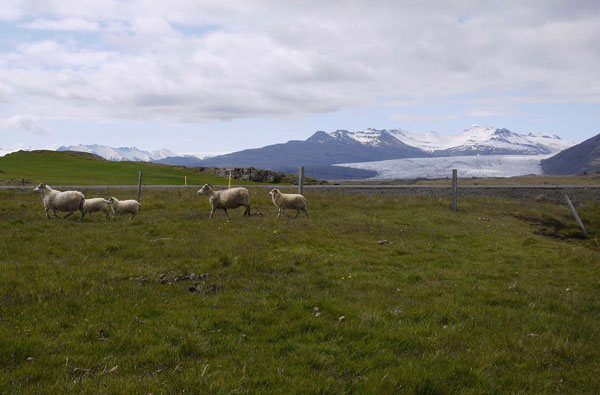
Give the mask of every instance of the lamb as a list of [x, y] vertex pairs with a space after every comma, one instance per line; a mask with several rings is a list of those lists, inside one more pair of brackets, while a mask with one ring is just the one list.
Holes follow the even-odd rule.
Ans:
[[306, 201], [305, 197], [299, 194], [285, 194], [281, 193], [278, 189], [273, 189], [268, 193], [271, 195], [273, 202], [279, 209], [277, 217], [279, 217], [283, 214], [285, 209], [296, 209], [298, 214], [293, 218], [297, 218], [301, 210], [309, 217], [306, 207]]
[[91, 218], [93, 212], [104, 212], [106, 219], [110, 219], [110, 213], [108, 207], [109, 201], [102, 198], [94, 198], [92, 199], [86, 199], [84, 203], [84, 212]]
[[137, 213], [141, 204], [135, 200], [125, 200], [121, 201], [114, 197], [109, 197], [108, 203], [111, 207], [113, 214], [114, 218], [115, 213], [122, 214], [128, 213], [131, 214], [130, 220], [132, 220]]
[[225, 215], [228, 216], [227, 210], [237, 208], [243, 205], [246, 209], [243, 216], [250, 216], [250, 193], [248, 189], [241, 187], [218, 191], [214, 191], [211, 184], [206, 184], [197, 192], [198, 196], [203, 194], [208, 195], [212, 210], [209, 217], [210, 220], [217, 209], [222, 209], [225, 211]]
[[40, 183], [34, 190], [35, 193], [41, 193], [44, 206], [47, 217], [51, 218], [49, 214], [49, 210], [52, 210], [53, 215], [58, 218], [55, 210], [70, 212], [62, 218], [66, 218], [73, 214], [74, 210], [78, 210], [82, 213], [79, 221], [83, 220], [85, 214], [84, 207], [85, 198], [82, 192], [76, 191], [66, 191], [62, 192], [51, 188], [48, 184]]

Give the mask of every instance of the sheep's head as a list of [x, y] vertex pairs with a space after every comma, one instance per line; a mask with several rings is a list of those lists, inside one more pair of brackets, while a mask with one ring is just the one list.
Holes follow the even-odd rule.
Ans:
[[273, 189], [269, 192], [269, 195], [273, 197], [281, 193], [280, 192], [278, 189], [275, 188]]
[[108, 204], [112, 205], [117, 199], [114, 197], [110, 197], [108, 200]]
[[197, 191], [197, 194], [199, 195], [208, 194], [211, 190], [212, 192], [212, 186], [209, 184], [205, 184], [201, 189]]
[[34, 193], [38, 193], [47, 188], [47, 185], [43, 183], [39, 184], [33, 191]]

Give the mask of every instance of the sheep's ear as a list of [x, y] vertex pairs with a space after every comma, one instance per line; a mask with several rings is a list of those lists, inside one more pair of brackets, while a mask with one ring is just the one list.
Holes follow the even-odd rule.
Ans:
[[213, 185], [211, 184], [205, 184], [211, 188], [213, 188]]

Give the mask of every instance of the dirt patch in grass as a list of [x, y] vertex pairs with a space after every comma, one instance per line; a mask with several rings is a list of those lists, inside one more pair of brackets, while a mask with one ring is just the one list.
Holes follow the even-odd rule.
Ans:
[[588, 238], [578, 227], [574, 222], [566, 218], [559, 218], [543, 214], [539, 215], [536, 213], [511, 213], [510, 215], [520, 220], [531, 224], [536, 227], [534, 234], [557, 238], [564, 240], [569, 239], [586, 239]]

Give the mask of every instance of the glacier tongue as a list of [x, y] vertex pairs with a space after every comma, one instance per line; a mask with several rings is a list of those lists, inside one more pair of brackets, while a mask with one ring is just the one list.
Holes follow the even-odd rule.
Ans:
[[542, 159], [547, 158], [551, 155], [484, 155], [480, 156], [464, 156], [429, 158], [422, 158], [400, 159], [371, 162], [337, 164], [335, 165], [376, 171], [378, 175], [373, 179], [403, 179], [426, 178], [444, 178], [452, 176], [452, 169], [458, 169], [459, 177], [508, 177], [532, 174], [542, 174], [540, 163]]

